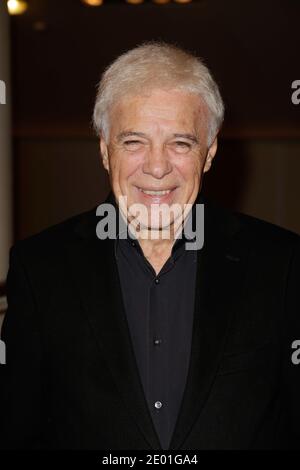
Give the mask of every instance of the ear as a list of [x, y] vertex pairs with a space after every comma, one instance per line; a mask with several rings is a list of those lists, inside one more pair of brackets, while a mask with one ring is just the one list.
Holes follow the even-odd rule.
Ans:
[[104, 167], [107, 171], [109, 174], [110, 169], [109, 168], [108, 147], [105, 141], [103, 136], [101, 134], [100, 139], [100, 153], [102, 158], [102, 162]]
[[209, 148], [207, 154], [205, 162], [203, 171], [204, 173], [208, 171], [210, 169], [211, 165], [216, 153], [218, 144], [217, 137], [217, 135]]

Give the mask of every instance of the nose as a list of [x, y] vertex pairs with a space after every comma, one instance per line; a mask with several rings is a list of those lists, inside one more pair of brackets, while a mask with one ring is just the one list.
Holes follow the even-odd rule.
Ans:
[[161, 179], [172, 171], [172, 166], [169, 160], [168, 156], [162, 147], [158, 146], [155, 147], [153, 146], [146, 155], [145, 160], [142, 168], [144, 173], [158, 179]]

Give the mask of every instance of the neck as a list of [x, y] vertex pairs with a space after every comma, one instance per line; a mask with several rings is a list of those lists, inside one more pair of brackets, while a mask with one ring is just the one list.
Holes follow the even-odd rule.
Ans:
[[126, 207], [125, 208], [119, 206], [121, 218], [127, 226], [130, 221], [130, 230], [136, 239], [137, 238], [144, 255], [153, 267], [157, 274], [170, 256], [172, 251], [172, 248], [177, 238], [181, 236], [186, 218], [190, 211], [189, 209], [183, 212], [182, 217], [176, 218], [172, 225], [163, 230], [157, 230], [157, 231], [145, 228], [140, 229], [138, 221], [128, 217], [128, 212]]
[[147, 239], [138, 239], [142, 250], [145, 257], [150, 263], [154, 269], [157, 275], [161, 269], [170, 256], [172, 251], [172, 247], [175, 240], [166, 239], [168, 240], [162, 239], [155, 240]]
[[[153, 267], [157, 274], [163, 266], [170, 256], [172, 251], [172, 248], [177, 238], [182, 230], [182, 225], [176, 229], [173, 227], [166, 229], [168, 230], [162, 231], [152, 232], [145, 230], [139, 233], [137, 237], [142, 250], [144, 255]], [[156, 233], [154, 238], [153, 233]]]

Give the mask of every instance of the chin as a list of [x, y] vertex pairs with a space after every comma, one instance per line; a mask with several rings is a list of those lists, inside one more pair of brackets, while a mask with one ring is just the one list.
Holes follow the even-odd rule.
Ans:
[[170, 226], [171, 228], [173, 224], [173, 220], [169, 221], [171, 220], [165, 221], [165, 222], [158, 219], [156, 221], [155, 219], [151, 221], [142, 221], [140, 222], [142, 229], [146, 229], [150, 231], [151, 230], [155, 231], [170, 230]]

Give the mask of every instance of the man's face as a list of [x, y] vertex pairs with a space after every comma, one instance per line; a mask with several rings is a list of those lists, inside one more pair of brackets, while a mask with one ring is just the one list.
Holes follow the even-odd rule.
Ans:
[[172, 225], [179, 214], [178, 209], [170, 213], [170, 218], [159, 215], [159, 209], [163, 203], [170, 207], [181, 207], [182, 211], [186, 204], [193, 204], [200, 188], [203, 173], [209, 169], [211, 161], [216, 151], [216, 140], [209, 150], [207, 146], [207, 128], [208, 116], [206, 107], [198, 96], [180, 91], [155, 90], [146, 95], [130, 96], [125, 97], [112, 108], [110, 116], [110, 136], [108, 146], [102, 138], [100, 142], [104, 167], [109, 171], [110, 180], [113, 192], [118, 203], [120, 196], [127, 196], [127, 209], [134, 204], [142, 204], [147, 211], [139, 214], [139, 221], [144, 228], [151, 228], [157, 230]]

